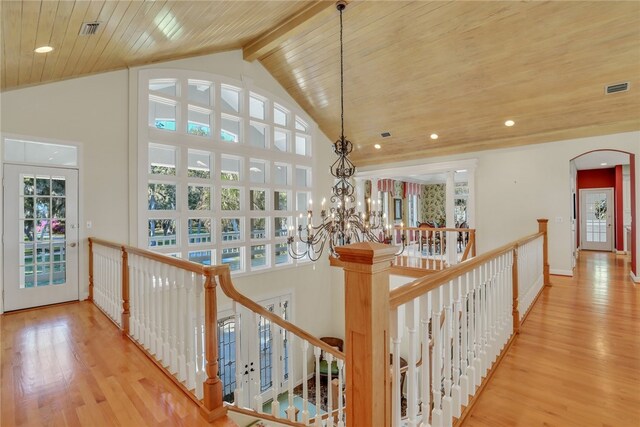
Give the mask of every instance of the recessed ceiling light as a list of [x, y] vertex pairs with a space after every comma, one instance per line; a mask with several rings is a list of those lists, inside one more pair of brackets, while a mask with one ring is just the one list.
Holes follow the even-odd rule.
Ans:
[[515, 122], [512, 120], [506, 120], [504, 124], [505, 124], [505, 126], [509, 127], [514, 126]]
[[375, 143], [374, 148], [379, 150], [380, 148], [381, 150], [381, 146], [380, 144], [376, 144]]
[[430, 136], [431, 139], [434, 140], [438, 139], [438, 134], [434, 133], [433, 132]]
[[39, 53], [48, 53], [54, 50], [54, 48], [50, 46], [42, 46], [35, 49], [34, 52]]
[[603, 166], [606, 166], [607, 164], [608, 163], [604, 162], [599, 165]]

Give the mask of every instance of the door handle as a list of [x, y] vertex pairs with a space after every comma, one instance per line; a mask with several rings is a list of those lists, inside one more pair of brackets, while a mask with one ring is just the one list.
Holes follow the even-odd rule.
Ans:
[[67, 246], [73, 247], [72, 248], [76, 247], [76, 243], [74, 242], [75, 243], [71, 243]]

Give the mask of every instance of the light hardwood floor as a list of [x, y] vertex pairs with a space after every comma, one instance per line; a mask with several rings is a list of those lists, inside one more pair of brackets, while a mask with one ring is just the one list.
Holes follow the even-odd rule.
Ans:
[[582, 252], [574, 278], [551, 276], [552, 288], [545, 290], [525, 321], [520, 334], [503, 360], [463, 426], [468, 427], [535, 426], [587, 426], [640, 427], [640, 285], [635, 284], [629, 279], [628, 257], [596, 252]]
[[94, 306], [87, 301], [31, 310], [0, 316], [1, 370], [1, 405], [0, 426], [89, 426], [93, 427], [104, 426], [238, 426], [227, 420], [208, 425], [199, 415], [197, 406], [176, 386], [132, 343]]

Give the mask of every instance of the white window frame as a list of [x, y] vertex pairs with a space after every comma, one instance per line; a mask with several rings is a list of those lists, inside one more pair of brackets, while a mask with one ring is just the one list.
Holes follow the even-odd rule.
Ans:
[[[296, 195], [300, 192], [312, 193], [311, 185], [317, 172], [312, 154], [317, 127], [303, 111], [267, 92], [248, 86], [243, 82], [207, 73], [185, 70], [163, 69], [144, 69], [139, 71], [138, 106], [138, 245], [161, 253], [176, 255], [188, 259], [188, 252], [212, 250], [212, 264], [221, 264], [223, 249], [240, 247], [242, 269], [231, 271], [234, 275], [262, 272], [267, 269], [282, 268], [310, 262], [306, 259], [298, 260], [290, 259], [285, 263], [276, 265], [275, 246], [286, 242], [286, 236], [276, 237], [272, 228], [275, 216], [287, 216], [290, 222], [301, 213], [306, 214], [306, 210], [297, 210]], [[176, 176], [149, 175], [149, 144], [173, 147], [176, 151]], [[167, 211], [148, 210], [147, 186], [149, 182], [170, 182], [176, 184], [176, 209]], [[148, 219], [176, 219], [176, 245], [148, 247]], [[176, 105], [175, 131], [155, 128], [149, 121], [149, 98]], [[187, 177], [189, 149], [211, 153], [210, 179]], [[211, 242], [189, 245], [188, 218], [211, 218], [212, 230]], [[188, 210], [188, 184], [194, 184], [211, 187], [211, 211]], [[210, 135], [188, 134], [188, 110], [194, 109], [211, 111]], [[188, 83], [196, 81], [211, 83], [212, 106], [189, 101]], [[239, 181], [222, 181], [220, 175], [223, 155], [242, 158]], [[240, 210], [221, 211], [221, 188], [230, 186], [241, 188]], [[220, 137], [222, 117], [232, 117], [241, 123], [240, 141], [236, 143], [225, 141]], [[221, 111], [221, 90], [223, 86], [238, 89], [240, 94], [239, 113], [235, 114], [227, 110]], [[221, 236], [221, 218], [240, 218], [241, 240], [223, 241]], [[250, 126], [252, 122], [267, 127], [265, 148], [258, 148], [249, 144]], [[250, 211], [250, 192], [251, 188], [267, 190], [266, 210], [262, 211]], [[149, 90], [149, 80], [176, 81], [176, 97]], [[265, 161], [265, 184], [250, 182], [250, 160]], [[257, 217], [266, 218], [265, 239], [251, 240], [250, 220]], [[266, 266], [251, 267], [251, 246], [265, 245], [265, 253], [268, 257]], [[283, 129], [289, 136], [288, 152], [279, 151], [273, 144], [273, 136], [276, 129]], [[250, 96], [265, 101], [265, 120], [250, 116]], [[273, 184], [273, 172], [278, 164], [286, 164], [289, 168], [287, 185]], [[275, 190], [288, 191], [288, 207], [287, 211], [275, 211], [273, 196]], [[275, 105], [288, 112], [287, 127], [273, 123], [273, 109]], [[295, 145], [296, 135], [304, 136], [309, 142], [305, 155], [296, 154]], [[296, 166], [309, 170], [307, 186], [298, 185], [295, 178]], [[307, 127], [304, 131], [295, 128], [299, 121]]]

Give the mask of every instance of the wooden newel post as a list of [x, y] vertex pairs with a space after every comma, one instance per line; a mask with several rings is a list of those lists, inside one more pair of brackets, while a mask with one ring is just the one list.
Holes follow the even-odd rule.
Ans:
[[130, 300], [129, 279], [128, 256], [125, 246], [121, 246], [122, 256], [122, 297], [123, 301], [122, 322], [122, 331], [124, 335], [129, 335], [130, 307]]
[[391, 426], [391, 391], [389, 333], [389, 270], [397, 248], [377, 243], [364, 242], [337, 248], [345, 273], [345, 339], [346, 361], [346, 412], [347, 426]]
[[88, 300], [93, 302], [94, 275], [93, 251], [93, 243], [91, 238], [88, 239], [89, 263], [89, 293]]
[[538, 219], [539, 228], [539, 232], [544, 232], [543, 243], [543, 270], [544, 284], [547, 286], [551, 286], [549, 275], [548, 250], [548, 231], [547, 233], [548, 225], [548, 219]]
[[216, 291], [216, 283], [212, 275], [212, 271], [208, 269], [205, 272], [205, 323], [204, 327], [205, 341], [205, 357], [206, 361], [205, 370], [207, 377], [203, 385], [203, 391], [204, 397], [201, 409], [203, 414], [208, 421], [212, 421], [226, 414], [226, 409], [223, 404], [222, 384], [218, 374], [217, 304]]
[[512, 279], [512, 290], [513, 298], [512, 305], [513, 327], [514, 334], [519, 334], [520, 319], [519, 318], [519, 292], [518, 269], [518, 246], [513, 251]]

